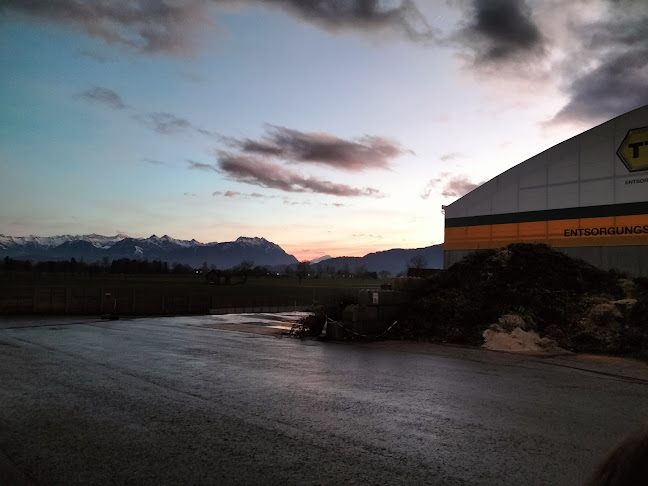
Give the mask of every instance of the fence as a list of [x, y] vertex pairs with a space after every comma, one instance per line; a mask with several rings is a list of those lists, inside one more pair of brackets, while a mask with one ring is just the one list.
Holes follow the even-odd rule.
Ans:
[[79, 287], [75, 286], [59, 287], [42, 287], [12, 287], [0, 289], [0, 315], [41, 314], [75, 314], [79, 315], [98, 314], [145, 315], [206, 314], [215, 309], [253, 308], [309, 306], [313, 302], [287, 296], [280, 298], [258, 298], [247, 295], [225, 297], [206, 293], [177, 292], [161, 290], [144, 290], [123, 287], [115, 288]]

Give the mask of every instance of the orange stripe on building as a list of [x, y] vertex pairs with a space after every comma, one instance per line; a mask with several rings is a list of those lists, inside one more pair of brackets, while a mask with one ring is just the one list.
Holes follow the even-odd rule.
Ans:
[[[469, 250], [493, 248], [499, 248], [514, 242], [543, 243], [556, 247], [626, 246], [648, 245], [648, 214], [640, 215], [530, 222], [445, 228], [444, 250]], [[622, 234], [616, 234], [620, 230]]]

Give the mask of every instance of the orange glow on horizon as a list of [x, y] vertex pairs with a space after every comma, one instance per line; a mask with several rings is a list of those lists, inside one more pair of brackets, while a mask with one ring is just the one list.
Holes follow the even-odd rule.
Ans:
[[280, 244], [281, 247], [286, 253], [294, 255], [299, 261], [308, 261], [328, 255], [334, 258], [337, 257], [363, 257], [370, 253], [384, 251], [394, 248], [395, 247], [387, 245], [383, 248], [349, 247], [336, 247], [314, 248], [305, 248], [301, 245], [299, 246], [295, 246], [287, 244], [285, 246]]

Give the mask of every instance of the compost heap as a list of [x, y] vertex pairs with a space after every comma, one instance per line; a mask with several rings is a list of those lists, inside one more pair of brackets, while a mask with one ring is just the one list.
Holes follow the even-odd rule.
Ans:
[[629, 279], [615, 272], [601, 270], [581, 260], [572, 258], [545, 245], [525, 244], [512, 244], [503, 249], [477, 251], [427, 281], [425, 285], [414, 294], [407, 315], [393, 337], [481, 345], [490, 332], [505, 332], [523, 338], [525, 333], [536, 333], [544, 344], [572, 351], [630, 355], [648, 358], [648, 279]]

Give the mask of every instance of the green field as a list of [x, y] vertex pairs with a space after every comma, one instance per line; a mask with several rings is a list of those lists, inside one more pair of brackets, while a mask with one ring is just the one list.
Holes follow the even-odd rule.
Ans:
[[213, 308], [310, 305], [325, 304], [344, 299], [354, 299], [361, 288], [376, 288], [390, 280], [384, 279], [335, 278], [304, 278], [301, 282], [295, 277], [249, 277], [244, 283], [242, 278], [232, 280], [232, 284], [208, 284], [202, 275], [146, 275], [106, 274], [92, 276], [55, 274], [51, 275], [18, 272], [11, 274], [5, 274], [0, 277], [0, 313], [80, 313], [104, 310], [116, 299], [122, 312], [133, 314], [182, 313], [201, 313]]

